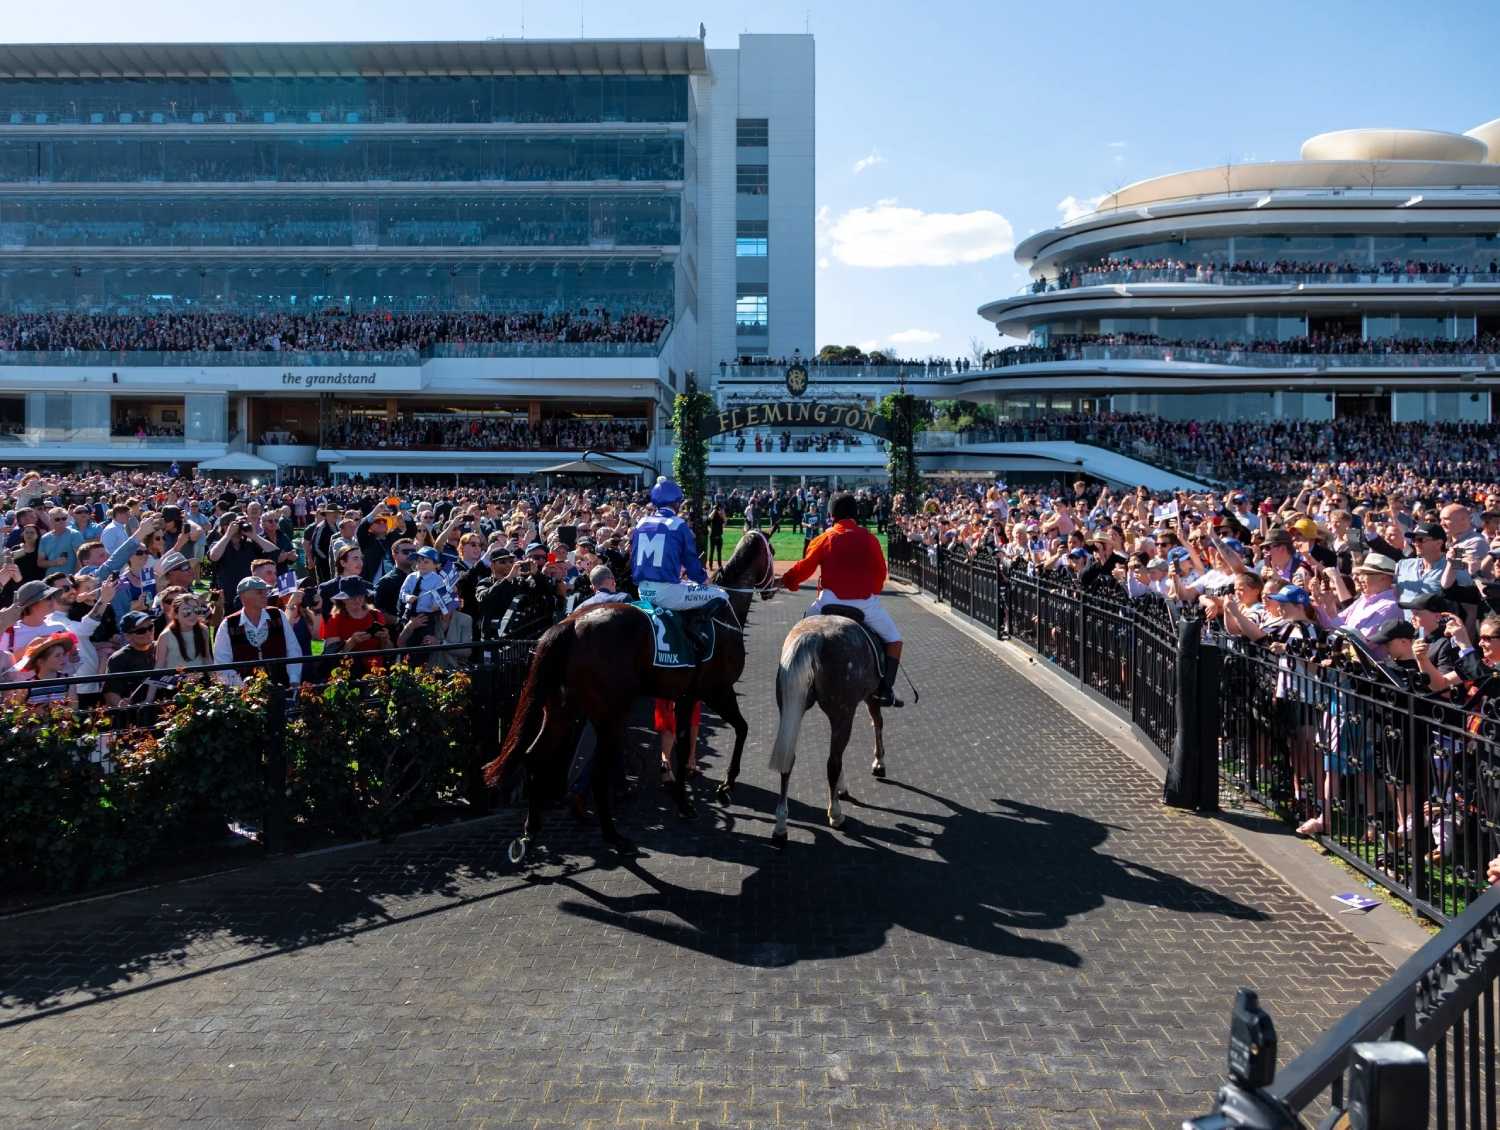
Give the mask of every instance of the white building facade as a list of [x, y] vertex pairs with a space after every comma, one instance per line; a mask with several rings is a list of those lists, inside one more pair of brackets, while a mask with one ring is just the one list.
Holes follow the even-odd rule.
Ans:
[[1423, 130], [1346, 130], [1309, 139], [1297, 161], [1219, 166], [1147, 180], [1104, 198], [1090, 215], [1024, 239], [1015, 253], [1034, 281], [1018, 295], [989, 302], [978, 311], [1004, 335], [1027, 340], [1029, 347], [1002, 351], [949, 394], [996, 404], [1002, 420], [1062, 413], [1143, 412], [1180, 420], [1320, 420], [1358, 416], [1400, 421], [1487, 422], [1495, 418], [1500, 380], [1500, 121], [1463, 134]]

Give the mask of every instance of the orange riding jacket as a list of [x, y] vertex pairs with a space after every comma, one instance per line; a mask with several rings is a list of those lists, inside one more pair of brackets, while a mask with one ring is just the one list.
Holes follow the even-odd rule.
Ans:
[[811, 542], [805, 557], [787, 571], [783, 581], [790, 587], [799, 585], [821, 567], [820, 587], [845, 600], [860, 600], [880, 593], [887, 576], [886, 563], [877, 538], [853, 519], [841, 519]]

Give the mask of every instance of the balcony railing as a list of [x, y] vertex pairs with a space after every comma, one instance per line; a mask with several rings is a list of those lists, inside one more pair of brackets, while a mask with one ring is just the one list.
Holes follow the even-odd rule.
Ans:
[[1219, 349], [1171, 345], [1071, 345], [1022, 348], [990, 354], [985, 363], [990, 370], [1020, 366], [1075, 361], [1147, 361], [1288, 370], [1294, 369], [1429, 368], [1492, 370], [1500, 363], [1500, 354], [1456, 352], [1406, 353], [1377, 351], [1353, 353], [1286, 353], [1230, 348]]
[[1274, 273], [1235, 271], [1224, 268], [1136, 268], [1089, 272], [1064, 285], [1056, 281], [1049, 281], [1043, 286], [1029, 284], [1016, 290], [1017, 297], [1075, 290], [1088, 287], [1153, 283], [1170, 283], [1230, 286], [1396, 285], [1435, 286], [1500, 285], [1500, 274], [1489, 272], [1432, 273], [1416, 274], [1377, 271], [1342, 273]]
[[502, 342], [438, 344], [424, 350], [322, 351], [94, 351], [88, 350], [0, 351], [0, 365], [93, 367], [116, 366], [147, 367], [186, 367], [391, 366], [418, 366], [426, 358], [504, 358], [559, 357], [584, 358], [656, 357], [662, 345], [658, 342]]
[[[962, 372], [957, 362], [946, 361], [939, 363], [832, 365], [806, 364], [811, 382], [828, 383], [850, 383], [861, 382], [898, 384], [902, 382], [945, 381], [953, 379]], [[745, 381], [780, 383], [789, 364], [778, 361], [774, 363], [750, 364], [727, 363], [720, 366], [721, 378]]]

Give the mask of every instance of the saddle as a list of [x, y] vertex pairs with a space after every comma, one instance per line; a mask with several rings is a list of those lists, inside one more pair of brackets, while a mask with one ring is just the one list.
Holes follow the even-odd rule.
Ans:
[[676, 668], [697, 666], [712, 659], [715, 649], [714, 615], [727, 605], [721, 598], [691, 610], [674, 610], [658, 608], [644, 600], [630, 602], [632, 606], [645, 613], [651, 621], [656, 640], [653, 664], [658, 667]]
[[886, 662], [885, 641], [865, 624], [865, 616], [861, 609], [848, 605], [836, 603], [826, 603], [819, 610], [820, 614], [844, 618], [856, 623], [871, 645], [876, 659], [877, 674], [884, 678]]

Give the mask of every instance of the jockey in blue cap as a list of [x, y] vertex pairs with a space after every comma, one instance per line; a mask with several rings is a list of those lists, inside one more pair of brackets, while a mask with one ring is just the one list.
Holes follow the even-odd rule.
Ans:
[[683, 611], [699, 610], [717, 600], [727, 600], [727, 593], [721, 588], [707, 583], [707, 573], [697, 551], [691, 526], [674, 511], [683, 500], [682, 490], [674, 481], [663, 476], [658, 478], [650, 493], [656, 512], [641, 519], [632, 533], [630, 552], [631, 571], [641, 598], [658, 608]]

